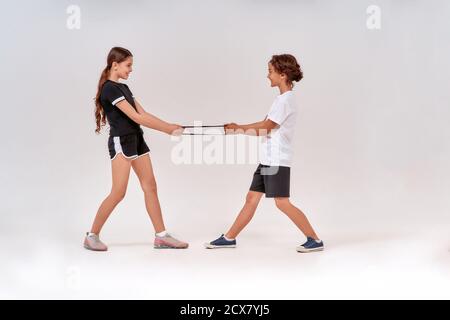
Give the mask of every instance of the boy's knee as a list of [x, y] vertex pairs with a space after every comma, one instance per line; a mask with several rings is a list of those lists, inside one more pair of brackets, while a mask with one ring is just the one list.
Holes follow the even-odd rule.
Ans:
[[259, 200], [257, 195], [251, 194], [247, 194], [246, 199], [246, 204], [249, 205], [255, 206], [257, 205]]
[[284, 210], [290, 205], [289, 198], [273, 198], [275, 199], [275, 203], [278, 209], [282, 210], [282, 211]]

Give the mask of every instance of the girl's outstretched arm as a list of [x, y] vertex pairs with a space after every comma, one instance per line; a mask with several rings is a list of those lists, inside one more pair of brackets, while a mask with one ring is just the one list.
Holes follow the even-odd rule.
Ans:
[[137, 100], [137, 99], [134, 98], [134, 100], [138, 113], [144, 113], [146, 112], [144, 108], [142, 106]]
[[147, 127], [153, 129], [169, 134], [178, 135], [182, 133], [183, 129], [181, 126], [174, 124], [168, 123], [151, 114], [148, 113], [141, 107], [144, 112], [141, 113], [136, 111], [126, 100], [122, 100], [115, 105], [130, 118], [130, 119], [139, 124]]

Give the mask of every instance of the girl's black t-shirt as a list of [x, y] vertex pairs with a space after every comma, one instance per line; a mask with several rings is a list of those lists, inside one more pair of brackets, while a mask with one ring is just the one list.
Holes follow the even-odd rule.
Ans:
[[107, 80], [102, 87], [100, 98], [100, 102], [105, 112], [106, 117], [110, 127], [110, 136], [122, 136], [124, 135], [143, 132], [139, 124], [130, 119], [126, 114], [119, 109], [116, 105], [119, 101], [125, 100], [131, 104], [133, 108], [137, 111], [133, 95], [129, 88], [126, 84], [113, 81]]

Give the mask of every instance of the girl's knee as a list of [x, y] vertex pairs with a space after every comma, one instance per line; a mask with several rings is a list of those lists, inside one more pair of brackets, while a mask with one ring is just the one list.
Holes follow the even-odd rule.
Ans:
[[126, 194], [126, 189], [121, 189], [117, 190], [113, 189], [110, 194], [110, 199], [111, 197], [114, 201], [119, 202], [124, 199], [124, 198]]
[[141, 187], [145, 195], [146, 194], [157, 194], [157, 186], [155, 182], [151, 182], [145, 182], [141, 183]]

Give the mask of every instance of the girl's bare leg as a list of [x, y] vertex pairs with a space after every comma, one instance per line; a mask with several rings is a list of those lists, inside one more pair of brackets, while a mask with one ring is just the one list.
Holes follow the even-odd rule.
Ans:
[[157, 187], [150, 157], [148, 154], [140, 157], [132, 161], [132, 167], [136, 174], [140, 182], [140, 184], [144, 193], [145, 201], [146, 208], [153, 225], [156, 233], [160, 232], [165, 231], [165, 227], [162, 216], [161, 209], [157, 193]]
[[99, 234], [104, 224], [110, 215], [113, 210], [117, 205], [125, 196], [127, 188], [128, 183], [131, 164], [131, 161], [127, 159], [120, 153], [112, 160], [112, 188], [110, 194], [104, 199], [99, 208], [93, 223], [91, 230], [92, 233]]
[[292, 204], [289, 200], [289, 198], [275, 198], [276, 206], [292, 220], [298, 228], [302, 231], [305, 236], [310, 237], [317, 240], [319, 239], [308, 220], [305, 214], [299, 209]]
[[229, 231], [225, 235], [227, 238], [232, 239], [236, 238], [238, 235], [250, 221], [253, 217], [263, 193], [253, 191], [249, 191], [246, 197], [246, 201], [244, 205]]

